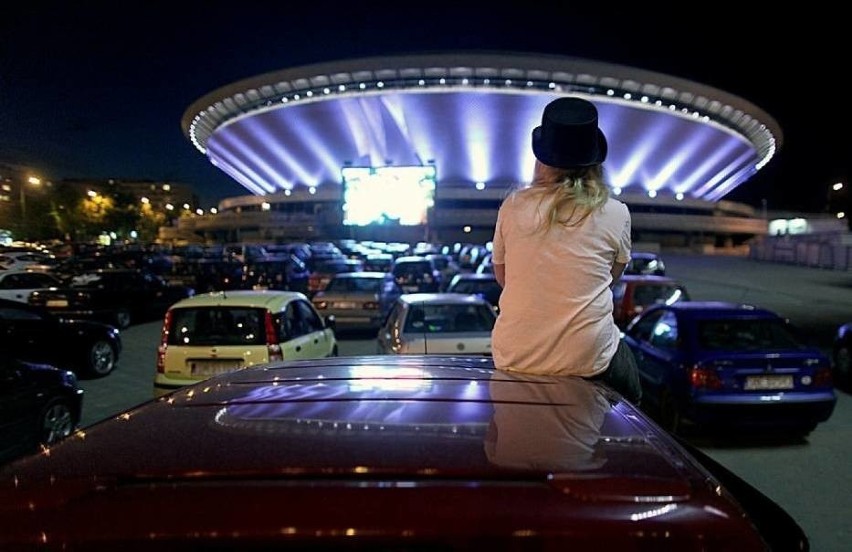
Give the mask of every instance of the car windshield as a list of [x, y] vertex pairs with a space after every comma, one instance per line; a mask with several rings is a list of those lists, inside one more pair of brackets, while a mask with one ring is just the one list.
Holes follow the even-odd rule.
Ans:
[[201, 307], [197, 308], [176, 308], [171, 311], [171, 323], [168, 333], [168, 344], [179, 346], [202, 346], [217, 345], [221, 346], [242, 345], [261, 345], [266, 343], [264, 310], [256, 308], [232, 307]]
[[707, 320], [698, 322], [698, 339], [700, 347], [707, 350], [776, 350], [795, 349], [802, 346], [799, 340], [787, 329], [782, 321], [778, 320], [748, 319], [736, 319], [732, 320]]

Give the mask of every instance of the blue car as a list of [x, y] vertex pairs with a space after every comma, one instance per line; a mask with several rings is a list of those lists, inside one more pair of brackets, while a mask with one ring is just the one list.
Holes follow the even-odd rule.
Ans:
[[781, 429], [804, 436], [832, 415], [836, 400], [829, 358], [816, 348], [805, 345], [782, 316], [764, 308], [725, 302], [693, 301], [651, 306], [632, 321], [625, 331], [624, 339], [637, 358], [643, 390], [642, 406], [659, 418], [660, 423], [673, 433], [681, 432], [687, 423], [706, 428], [723, 426], [727, 427]]

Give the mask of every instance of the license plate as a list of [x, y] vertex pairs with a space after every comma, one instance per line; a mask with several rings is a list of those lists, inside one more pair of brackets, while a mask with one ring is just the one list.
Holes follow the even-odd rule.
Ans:
[[208, 377], [220, 374], [234, 371], [241, 368], [243, 364], [241, 360], [228, 359], [226, 360], [212, 360], [190, 361], [189, 363], [192, 376]]
[[402, 288], [404, 292], [409, 293], [418, 291], [418, 286], [403, 286]]
[[49, 307], [67, 307], [68, 305], [68, 301], [64, 299], [55, 299], [53, 300], [47, 300], [46, 302], [46, 306]]
[[335, 302], [334, 305], [335, 308], [348, 309], [353, 309], [357, 308], [357, 304], [354, 302]]
[[746, 378], [744, 390], [768, 390], [789, 389], [793, 388], [793, 376], [750, 376]]

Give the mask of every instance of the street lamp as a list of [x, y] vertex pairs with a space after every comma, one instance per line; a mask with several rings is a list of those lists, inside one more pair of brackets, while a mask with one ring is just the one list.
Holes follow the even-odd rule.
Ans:
[[[21, 183], [19, 191], [20, 193], [21, 222], [21, 233], [23, 234], [27, 228], [26, 221], [26, 196], [24, 183]], [[39, 186], [41, 183], [41, 179], [35, 176], [29, 176], [26, 182], [34, 186]]]

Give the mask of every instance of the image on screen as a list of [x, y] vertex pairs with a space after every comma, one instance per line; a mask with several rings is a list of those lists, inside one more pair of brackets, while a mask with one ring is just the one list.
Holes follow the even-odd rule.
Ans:
[[428, 209], [433, 206], [436, 184], [436, 171], [434, 166], [387, 166], [385, 167], [346, 167], [342, 169], [343, 187], [343, 202], [344, 224], [357, 226], [378, 225], [427, 225]]

